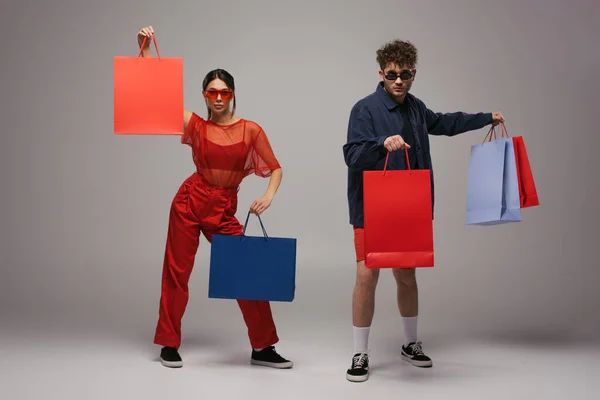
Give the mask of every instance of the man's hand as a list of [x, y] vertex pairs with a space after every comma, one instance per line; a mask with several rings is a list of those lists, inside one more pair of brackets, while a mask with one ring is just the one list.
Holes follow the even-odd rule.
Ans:
[[404, 142], [404, 141], [400, 135], [395, 135], [387, 138], [384, 142], [384, 146], [388, 151], [389, 152], [395, 151], [401, 149], [406, 149], [410, 148], [410, 146]]
[[272, 198], [268, 196], [263, 196], [253, 202], [250, 208], [250, 212], [254, 214], [259, 215], [263, 213], [270, 205], [272, 201]]
[[503, 115], [499, 112], [493, 112], [493, 126], [497, 126], [498, 124], [506, 122], [505, 121]]

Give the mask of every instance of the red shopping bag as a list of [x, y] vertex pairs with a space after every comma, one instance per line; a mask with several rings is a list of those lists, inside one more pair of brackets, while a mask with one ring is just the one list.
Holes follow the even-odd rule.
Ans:
[[[363, 171], [365, 263], [367, 268], [409, 268], [434, 267], [434, 260], [432, 208], [430, 170], [399, 170], [387, 171], [388, 153], [383, 171]], [[405, 149], [409, 169], [408, 153]]]
[[[512, 137], [515, 157], [520, 200], [520, 207], [523, 208], [538, 206], [539, 204], [539, 200], [535, 183], [526, 148], [524, 141], [522, 136]], [[502, 123], [502, 137], [510, 138], [504, 123]], [[492, 133], [489, 140], [491, 141], [493, 137], [497, 137], [493, 126], [488, 134]]]
[[515, 157], [517, 168], [517, 173], [519, 185], [520, 200], [521, 208], [533, 207], [539, 205], [539, 200], [535, 183], [523, 137], [519, 136], [513, 137], [513, 141], [515, 152]]
[[155, 38], [153, 35], [154, 44], [157, 52], [157, 58], [141, 58], [141, 50], [137, 57], [130, 57], [118, 56], [114, 57], [114, 134], [166, 134], [181, 135], [183, 131], [183, 58], [161, 58]]

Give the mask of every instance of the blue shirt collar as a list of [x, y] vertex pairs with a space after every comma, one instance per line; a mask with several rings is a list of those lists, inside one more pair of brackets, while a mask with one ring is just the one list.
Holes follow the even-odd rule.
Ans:
[[381, 80], [378, 84], [376, 89], [376, 93], [381, 100], [388, 109], [389, 110], [391, 110], [399, 106], [399, 104], [393, 100], [387, 91], [385, 91], [384, 86], [382, 81]]
[[[376, 88], [376, 94], [388, 109], [388, 110], [392, 110], [395, 108], [401, 106], [397, 102], [393, 100], [389, 93], [385, 91], [382, 80], [380, 81]], [[405, 105], [410, 105], [410, 93], [407, 93], [405, 100]]]

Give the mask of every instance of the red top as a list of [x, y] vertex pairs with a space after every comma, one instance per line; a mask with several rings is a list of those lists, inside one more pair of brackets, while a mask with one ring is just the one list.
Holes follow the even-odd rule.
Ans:
[[253, 173], [261, 177], [269, 177], [273, 171], [281, 167], [274, 154], [264, 130], [256, 123], [252, 121], [241, 119], [230, 125], [222, 125], [209, 120], [205, 120], [193, 112], [186, 130], [182, 136], [181, 143], [191, 145], [193, 160], [198, 172], [207, 182], [216, 186], [229, 188], [238, 186], [245, 177]]

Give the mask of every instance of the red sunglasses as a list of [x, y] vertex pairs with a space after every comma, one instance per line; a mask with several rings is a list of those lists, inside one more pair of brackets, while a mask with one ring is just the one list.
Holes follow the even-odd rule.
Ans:
[[219, 90], [214, 89], [210, 89], [205, 92], [205, 97], [206, 97], [212, 100], [217, 100], [218, 96], [220, 95], [222, 100], [224, 101], [231, 100], [233, 97], [233, 91], [229, 89]]

